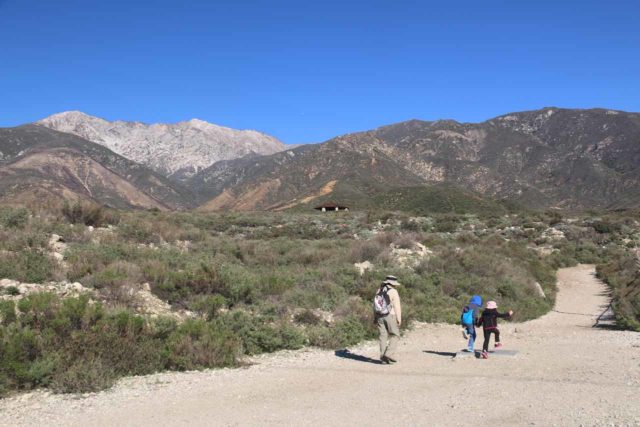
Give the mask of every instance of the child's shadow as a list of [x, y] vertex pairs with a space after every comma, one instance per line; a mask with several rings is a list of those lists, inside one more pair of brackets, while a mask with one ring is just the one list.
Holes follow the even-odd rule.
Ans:
[[455, 357], [457, 353], [453, 352], [445, 352], [428, 350], [424, 350], [424, 353], [432, 354], [440, 356], [449, 357]]
[[383, 364], [380, 360], [375, 359], [365, 356], [352, 353], [349, 350], [346, 349], [342, 350], [336, 350], [334, 354], [338, 357], [349, 359], [357, 361], [362, 362], [377, 364]]
[[[449, 357], [453, 358], [459, 356], [459, 354], [455, 352], [444, 352], [440, 351], [424, 350], [423, 352], [428, 354], [432, 354], [440, 356]], [[472, 355], [470, 352], [466, 352], [462, 351], [461, 354], [467, 355], [470, 357], [480, 358], [480, 353], [476, 350]]]

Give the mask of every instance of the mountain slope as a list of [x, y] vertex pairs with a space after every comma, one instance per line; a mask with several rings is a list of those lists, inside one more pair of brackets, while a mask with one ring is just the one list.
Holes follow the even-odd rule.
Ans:
[[136, 207], [170, 209], [185, 209], [191, 206], [192, 195], [187, 190], [146, 168], [112, 152], [106, 148], [73, 135], [63, 133], [36, 125], [26, 125], [21, 127], [0, 129], [0, 200], [11, 201], [35, 201], [47, 199], [85, 199], [124, 208]]
[[264, 155], [282, 151], [287, 148], [283, 143], [275, 138], [259, 132], [250, 130], [237, 130], [219, 126], [195, 119], [174, 124], [147, 124], [136, 122], [117, 121], [111, 122], [76, 111], [71, 111], [52, 115], [36, 123], [63, 132], [70, 133], [99, 144], [131, 160], [145, 165], [159, 173], [178, 180], [183, 180], [218, 161], [238, 158], [252, 153]]
[[350, 200], [366, 200], [376, 193], [392, 188], [408, 185], [419, 185], [422, 181], [419, 177], [399, 165], [383, 153], [374, 152], [364, 154], [330, 143], [302, 147], [273, 155], [250, 159], [241, 159], [230, 162], [216, 164], [197, 175], [191, 182], [192, 188], [208, 200], [200, 207], [204, 210], [224, 210], [287, 209], [300, 205], [312, 204], [330, 197], [340, 197]]
[[[208, 200], [203, 203], [204, 209], [276, 209], [304, 204], [321, 193], [323, 198], [340, 198], [343, 204], [361, 206], [366, 197], [395, 188], [444, 183], [462, 188], [485, 197], [511, 200], [532, 208], [601, 208], [637, 205], [640, 200], [640, 114], [600, 109], [580, 110], [547, 108], [540, 110], [510, 114], [480, 123], [460, 123], [451, 120], [427, 121], [412, 120], [368, 131], [345, 135], [311, 147], [303, 147], [252, 161], [245, 159], [214, 165], [196, 175], [189, 183]], [[346, 186], [353, 191], [337, 191]]]

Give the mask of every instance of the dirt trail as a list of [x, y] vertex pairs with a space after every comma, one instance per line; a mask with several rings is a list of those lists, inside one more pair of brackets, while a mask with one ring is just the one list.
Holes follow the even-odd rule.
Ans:
[[0, 401], [0, 425], [371, 425], [469, 425], [640, 425], [640, 334], [591, 328], [607, 304], [604, 285], [595, 278], [593, 266], [580, 266], [559, 271], [559, 292], [555, 311], [537, 320], [518, 324], [501, 323], [505, 348], [519, 352], [514, 356], [493, 356], [488, 361], [472, 358], [452, 359], [451, 354], [465, 346], [458, 327], [447, 325], [422, 325], [406, 335], [401, 342], [399, 364], [388, 366], [371, 363], [376, 354], [376, 343], [368, 343], [340, 356], [328, 351], [310, 350], [276, 354], [257, 359], [257, 364], [245, 369], [163, 374], [123, 380], [112, 390], [87, 396], [62, 396], [38, 392]]

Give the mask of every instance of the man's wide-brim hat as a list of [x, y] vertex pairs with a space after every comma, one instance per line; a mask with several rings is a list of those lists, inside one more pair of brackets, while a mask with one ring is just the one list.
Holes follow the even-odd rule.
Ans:
[[387, 284], [395, 287], [400, 286], [400, 284], [395, 276], [390, 275], [388, 276], [387, 276], [383, 282], [385, 284]]

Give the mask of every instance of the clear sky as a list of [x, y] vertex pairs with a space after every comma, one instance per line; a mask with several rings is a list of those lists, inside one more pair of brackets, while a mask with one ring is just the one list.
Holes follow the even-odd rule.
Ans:
[[640, 111], [640, 0], [436, 1], [351, 1], [139, 0], [0, 0], [0, 126], [11, 126], [35, 120], [63, 110], [79, 110], [111, 120], [119, 119], [149, 122], [174, 122], [197, 117], [224, 126], [262, 130], [289, 143], [319, 142], [340, 134], [414, 118], [429, 120], [447, 118], [463, 121], [481, 121], [507, 112], [553, 106], [587, 108], [595, 106], [633, 111]]

